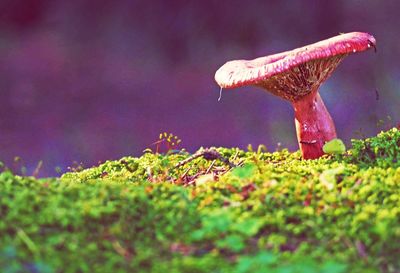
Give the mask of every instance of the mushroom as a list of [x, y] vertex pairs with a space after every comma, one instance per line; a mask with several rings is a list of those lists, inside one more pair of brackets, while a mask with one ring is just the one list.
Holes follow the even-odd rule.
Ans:
[[260, 87], [273, 94], [291, 102], [294, 108], [297, 137], [301, 152], [304, 159], [315, 159], [323, 155], [323, 146], [326, 142], [336, 138], [336, 130], [332, 119], [318, 91], [320, 86], [331, 74], [343, 59], [349, 54], [363, 51], [372, 48], [376, 49], [376, 40], [371, 34], [358, 32], [343, 34], [306, 46], [292, 50], [252, 60], [236, 60], [225, 63], [215, 74], [215, 80], [221, 88], [232, 88], [251, 85]]

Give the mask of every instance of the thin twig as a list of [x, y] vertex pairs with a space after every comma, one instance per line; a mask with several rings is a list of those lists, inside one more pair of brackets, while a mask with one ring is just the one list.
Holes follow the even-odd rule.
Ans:
[[202, 156], [201, 154], [197, 153], [194, 154], [176, 164], [174, 167], [174, 168], [178, 168], [188, 163], [201, 156]]
[[232, 163], [226, 158], [222, 156], [219, 152], [212, 148], [208, 148], [210, 149], [201, 149], [191, 156], [181, 161], [174, 166], [174, 168], [177, 168], [182, 166], [194, 160], [199, 157], [202, 157], [207, 160], [214, 160], [218, 159], [231, 167], [235, 167], [236, 165]]
[[213, 160], [209, 167], [206, 171], [205, 174], [208, 174], [211, 169], [214, 165], [216, 161], [217, 160]]
[[190, 166], [181, 176], [180, 178], [183, 179], [192, 168], [192, 166]]
[[43, 164], [43, 162], [44, 161], [40, 160], [37, 165], [35, 169], [32, 174], [33, 177], [37, 177], [39, 174], [41, 168]]
[[236, 149], [236, 152], [232, 160], [233, 161], [235, 161], [239, 153], [239, 149]]

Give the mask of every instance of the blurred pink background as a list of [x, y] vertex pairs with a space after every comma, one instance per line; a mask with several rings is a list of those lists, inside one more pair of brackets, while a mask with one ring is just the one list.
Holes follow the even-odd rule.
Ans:
[[[39, 176], [56, 175], [55, 166], [64, 171], [76, 161], [87, 167], [109, 159], [117, 159], [126, 155], [140, 156], [144, 148], [151, 148], [161, 132], [171, 132], [182, 139], [180, 146], [192, 152], [203, 146], [221, 146], [245, 148], [249, 144], [264, 144], [271, 150], [275, 150], [278, 143], [293, 150], [297, 150], [292, 107], [286, 102], [255, 87], [224, 90], [222, 100], [218, 102], [219, 88], [214, 81], [214, 73], [226, 61], [234, 59], [249, 59], [291, 49], [337, 35], [341, 32], [362, 31], [372, 33], [377, 39], [377, 55], [370, 51], [349, 56], [321, 89], [321, 94], [337, 126], [338, 136], [349, 144], [351, 138], [372, 135], [385, 127], [396, 126], [399, 120], [400, 1], [393, 0], [337, 1], [135, 1], [121, 1], [1, 0], [0, 8], [0, 160], [17, 169], [22, 165], [27, 166], [27, 174], [31, 174], [39, 161], [44, 160]], [[15, 155], [21, 157], [23, 163], [13, 163]], [[376, 126], [380, 119], [385, 120], [385, 125]]]

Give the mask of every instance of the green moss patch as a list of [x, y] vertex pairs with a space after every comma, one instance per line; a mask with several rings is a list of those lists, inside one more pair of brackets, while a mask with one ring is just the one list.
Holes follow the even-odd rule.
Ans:
[[324, 157], [317, 160], [301, 160], [299, 152], [290, 153], [286, 150], [272, 153], [259, 151], [220, 148], [202, 149], [194, 156], [182, 151], [166, 154], [145, 153], [139, 158], [127, 157], [78, 172], [65, 173], [61, 178], [39, 179], [15, 176], [7, 170], [0, 174], [0, 272], [241, 272], [324, 272], [329, 273], [352, 272], [400, 272], [400, 167], [400, 132], [394, 128], [373, 138], [353, 141], [353, 148], [344, 154]]

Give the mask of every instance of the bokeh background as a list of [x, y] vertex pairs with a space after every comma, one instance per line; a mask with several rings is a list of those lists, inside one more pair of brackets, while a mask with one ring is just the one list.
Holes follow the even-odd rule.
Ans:
[[[376, 54], [371, 51], [353, 55], [345, 59], [333, 75], [321, 88], [321, 94], [336, 123], [338, 136], [349, 144], [351, 138], [373, 135], [384, 127], [396, 126], [399, 120], [400, 42], [400, 0], [274, 1], [176, 1], [122, 1], [6, 0], [0, 0], [0, 160], [12, 167], [26, 166], [29, 175], [40, 161], [44, 161], [39, 176], [57, 175], [55, 168], [60, 167], [63, 172], [76, 161], [88, 167], [109, 159], [117, 159], [126, 155], [140, 156], [144, 149], [151, 148], [161, 132], [171, 132], [182, 140], [180, 147], [192, 152], [203, 146], [235, 146], [243, 148], [249, 145], [265, 144], [271, 151], [280, 146], [297, 150], [292, 107], [286, 102], [253, 86], [223, 91], [222, 101], [218, 102], [219, 88], [214, 81], [214, 73], [226, 61], [234, 59], [248, 59], [292, 49], [345, 32], [362, 31], [372, 33], [377, 38], [378, 50]], [[19, 156], [23, 161], [14, 162], [15, 156]]]

